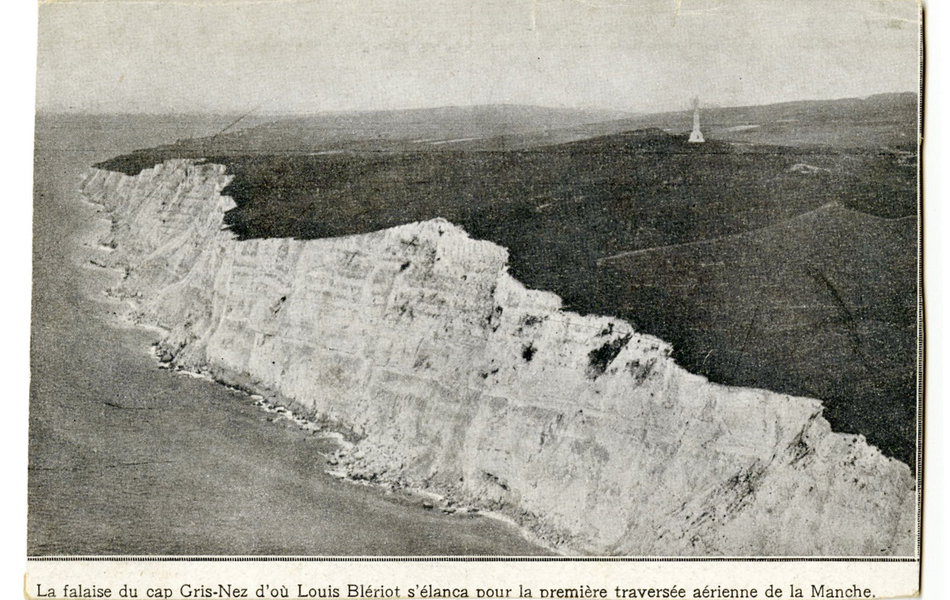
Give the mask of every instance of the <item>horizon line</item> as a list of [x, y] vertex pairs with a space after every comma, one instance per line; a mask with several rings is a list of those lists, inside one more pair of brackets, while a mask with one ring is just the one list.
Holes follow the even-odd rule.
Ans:
[[[649, 116], [691, 111], [691, 107], [684, 104], [684, 108], [671, 110], [651, 110], [639, 111], [628, 109], [587, 106], [572, 107], [510, 102], [499, 103], [465, 104], [449, 104], [426, 106], [391, 108], [312, 110], [292, 111], [248, 111], [244, 109], [212, 110], [192, 110], [176, 111], [170, 110], [148, 111], [94, 110], [84, 109], [70, 110], [35, 107], [35, 116], [113, 116], [162, 117], [175, 116], [184, 117], [231, 116], [236, 115], [278, 117], [307, 117], [337, 115], [348, 115], [442, 110], [451, 109], [468, 109], [514, 107], [559, 111], [602, 113], [613, 113], [624, 116], [620, 118]], [[922, 93], [918, 90], [905, 90], [874, 93], [862, 96], [845, 96], [833, 98], [806, 98], [756, 104], [729, 104], [711, 103], [704, 105], [700, 96], [700, 110], [749, 108], [801, 103], [836, 102], [851, 100], [867, 100], [875, 97], [888, 96], [914, 95], [920, 98]]]

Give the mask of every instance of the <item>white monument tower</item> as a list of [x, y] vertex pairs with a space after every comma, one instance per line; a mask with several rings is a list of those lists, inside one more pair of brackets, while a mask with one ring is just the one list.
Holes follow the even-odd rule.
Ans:
[[702, 143], [705, 141], [702, 133], [700, 129], [699, 102], [698, 96], [692, 100], [693, 112], [693, 128], [688, 141], [690, 143]]

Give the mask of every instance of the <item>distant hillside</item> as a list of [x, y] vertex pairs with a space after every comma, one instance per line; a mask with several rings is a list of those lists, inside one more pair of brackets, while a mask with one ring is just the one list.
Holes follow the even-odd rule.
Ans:
[[[510, 273], [530, 287], [555, 291], [574, 312], [616, 315], [674, 344], [674, 357], [690, 370], [717, 381], [814, 396], [827, 400], [829, 419], [837, 430], [862, 433], [883, 451], [913, 465], [915, 448], [916, 230], [917, 223], [916, 100], [912, 95], [888, 95], [869, 99], [706, 110], [707, 144], [689, 145], [683, 132], [690, 126], [682, 112], [523, 134], [475, 140], [400, 151], [395, 141], [414, 134], [420, 115], [375, 117], [369, 130], [392, 118], [392, 131], [373, 140], [344, 133], [356, 126], [344, 121], [334, 133], [281, 124], [134, 153], [102, 163], [100, 167], [132, 174], [170, 157], [199, 157], [225, 165], [235, 178], [225, 192], [238, 202], [225, 221], [241, 239], [268, 237], [322, 238], [367, 232], [439, 216], [511, 250]], [[449, 130], [443, 137], [492, 130], [505, 118], [488, 119]], [[573, 137], [579, 139], [562, 144], [529, 142]], [[514, 108], [501, 111], [513, 120]], [[652, 129], [622, 129], [653, 124]]]
[[[175, 139], [192, 139], [209, 136], [235, 122], [242, 115], [194, 114], [177, 115], [147, 114], [86, 114], [37, 112], [34, 143], [38, 149], [77, 151], [107, 152], [103, 159], [141, 144], [159, 145]], [[240, 121], [236, 128], [254, 127], [273, 119], [249, 116]]]
[[506, 148], [506, 140], [532, 139], [553, 132], [631, 116], [620, 112], [574, 109], [563, 109], [514, 105], [459, 107], [350, 113], [331, 113], [308, 116], [272, 117], [269, 122], [233, 131], [224, 127], [220, 133], [191, 140], [182, 140], [167, 150], [190, 154], [236, 154], [289, 153], [302, 154], [332, 151], [437, 151], [447, 147], [457, 149]]
[[[567, 143], [642, 129], [658, 128], [670, 133], [687, 133], [692, 125], [691, 112], [684, 110], [643, 116], [627, 115], [613, 111], [545, 108], [515, 105], [503, 105], [350, 113], [337, 113], [291, 117], [235, 116], [225, 120], [218, 131], [157, 149], [162, 156], [191, 158], [212, 155], [259, 154], [303, 154], [338, 151], [373, 152], [520, 150]], [[917, 113], [917, 94], [908, 93], [829, 101], [804, 101], [761, 106], [702, 109], [703, 129], [708, 139], [761, 144], [805, 146], [819, 145], [831, 148], [886, 148], [916, 151]]]
[[[848, 99], [829, 101], [802, 101], [760, 106], [736, 107], [701, 107], [702, 128], [707, 139], [723, 141], [792, 146], [822, 146], [826, 148], [846, 149], [887, 147], [904, 151], [915, 151], [917, 135], [917, 93], [876, 95], [865, 99]], [[692, 112], [685, 109], [677, 111], [630, 117], [523, 135], [508, 135], [479, 142], [477, 149], [519, 149], [577, 141], [641, 129], [658, 128], [670, 133], [688, 133], [692, 126]]]
[[[702, 109], [703, 128], [707, 138], [761, 144], [796, 145], [820, 145], [837, 148], [867, 148], [888, 147], [909, 150], [916, 150], [918, 99], [916, 93], [874, 95], [864, 99], [847, 99], [828, 101], [803, 101], [759, 106]], [[631, 127], [660, 127], [676, 132], [688, 131], [691, 124], [682, 118], [682, 113], [666, 113], [621, 121]]]

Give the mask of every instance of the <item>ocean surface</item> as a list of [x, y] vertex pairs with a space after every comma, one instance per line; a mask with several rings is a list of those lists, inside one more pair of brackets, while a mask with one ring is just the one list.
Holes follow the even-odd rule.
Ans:
[[547, 553], [524, 539], [517, 529], [496, 520], [476, 515], [450, 515], [423, 508], [423, 498], [340, 481], [326, 474], [323, 454], [332, 451], [333, 443], [259, 409], [250, 397], [212, 382], [158, 368], [149, 351], [158, 334], [122, 325], [116, 316], [124, 307], [102, 294], [118, 275], [92, 265], [97, 255], [94, 232], [108, 226], [94, 208], [82, 202], [77, 193], [81, 173], [92, 163], [136, 149], [212, 132], [221, 124], [209, 119], [189, 121], [148, 118], [45, 117], [37, 120], [34, 180], [34, 224], [28, 508], [28, 555], [534, 555]]

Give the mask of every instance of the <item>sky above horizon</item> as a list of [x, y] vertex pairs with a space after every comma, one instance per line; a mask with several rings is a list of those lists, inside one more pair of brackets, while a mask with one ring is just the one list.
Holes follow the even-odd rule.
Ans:
[[697, 94], [706, 105], [751, 105], [803, 99], [830, 99], [919, 90], [919, 10], [915, 0], [330, 0], [280, 0], [142, 1], [61, 0], [40, 5], [37, 87], [37, 110], [97, 112], [323, 112], [505, 103], [647, 112], [684, 109]]

